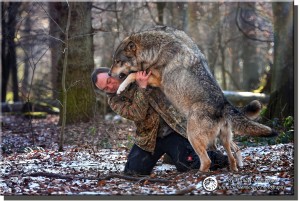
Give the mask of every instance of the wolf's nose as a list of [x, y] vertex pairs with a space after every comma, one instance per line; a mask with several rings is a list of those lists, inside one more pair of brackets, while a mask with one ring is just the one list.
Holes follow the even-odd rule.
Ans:
[[111, 76], [111, 71], [110, 72], [109, 70], [108, 75]]

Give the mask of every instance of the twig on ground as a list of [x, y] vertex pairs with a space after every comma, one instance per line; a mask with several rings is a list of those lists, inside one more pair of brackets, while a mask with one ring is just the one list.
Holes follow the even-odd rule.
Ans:
[[77, 177], [70, 175], [63, 175], [51, 173], [43, 172], [35, 172], [37, 173], [32, 173], [25, 176], [39, 177], [38, 176], [54, 178], [59, 179], [73, 180], [76, 179], [82, 180], [80, 179], [91, 180], [99, 180], [97, 181], [104, 180], [108, 180], [112, 178], [118, 178], [127, 180], [132, 181], [140, 181], [138, 182], [146, 181], [146, 180], [150, 182], [169, 183], [171, 183], [171, 181], [170, 180], [162, 179], [157, 179], [145, 177], [144, 178], [131, 176], [124, 175], [118, 174], [113, 174], [102, 177]]

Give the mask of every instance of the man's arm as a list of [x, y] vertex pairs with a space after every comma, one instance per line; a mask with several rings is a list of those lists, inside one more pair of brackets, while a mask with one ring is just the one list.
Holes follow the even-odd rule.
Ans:
[[[124, 91], [124, 93], [128, 93], [127, 96], [119, 96], [115, 95], [110, 97], [108, 101], [109, 104], [113, 111], [125, 118], [130, 119], [128, 120], [139, 121], [143, 120], [146, 118], [148, 107], [149, 109], [148, 94], [147, 85], [150, 74], [151, 76], [151, 71], [147, 74], [145, 71], [141, 71], [136, 73], [136, 82], [138, 86], [134, 92], [129, 91]], [[132, 99], [126, 97], [130, 97], [131, 95]], [[133, 95], [129, 94], [133, 92]]]
[[[149, 104], [147, 98], [147, 93], [146, 89], [138, 88], [137, 88], [133, 95], [132, 99], [130, 99], [124, 96], [112, 95], [114, 96], [109, 97], [108, 102], [112, 110], [121, 116], [127, 119], [134, 121], [140, 121], [145, 119], [147, 114], [147, 111], [149, 107]], [[124, 91], [125, 94], [128, 91]]]

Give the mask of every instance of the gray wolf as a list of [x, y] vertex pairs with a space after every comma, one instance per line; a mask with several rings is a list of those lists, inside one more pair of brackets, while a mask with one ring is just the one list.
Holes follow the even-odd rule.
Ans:
[[210, 144], [215, 143], [215, 139], [218, 137], [228, 156], [231, 171], [238, 171], [236, 161], [231, 151], [232, 141], [232, 130], [254, 136], [258, 136], [267, 137], [276, 136], [277, 132], [269, 127], [250, 120], [232, 105], [225, 97], [220, 87], [214, 78], [209, 69], [206, 59], [195, 43], [182, 31], [170, 27], [160, 26], [153, 29], [132, 34], [123, 40], [117, 48], [113, 57], [113, 63], [109, 72], [111, 76], [127, 77], [119, 88], [118, 94], [130, 83], [135, 81], [135, 72], [145, 70], [148, 72], [151, 70], [152, 74], [149, 79], [149, 84], [155, 87], [160, 87], [166, 96], [171, 102], [187, 119], [187, 137], [199, 157], [201, 162], [200, 171], [205, 172], [209, 171], [210, 164], [211, 162], [206, 151]]

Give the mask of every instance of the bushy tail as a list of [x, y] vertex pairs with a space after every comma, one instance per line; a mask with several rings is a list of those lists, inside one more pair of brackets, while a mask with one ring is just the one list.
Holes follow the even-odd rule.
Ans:
[[254, 120], [258, 118], [260, 113], [262, 109], [262, 105], [258, 100], [254, 100], [252, 101], [247, 105], [241, 108], [239, 108], [240, 112], [251, 120]]
[[278, 133], [274, 130], [269, 127], [253, 121], [248, 118], [234, 107], [232, 105], [228, 104], [225, 108], [225, 113], [227, 118], [231, 123], [232, 128], [235, 133], [239, 134], [243, 134], [252, 136], [265, 137], [274, 137], [278, 135]]

